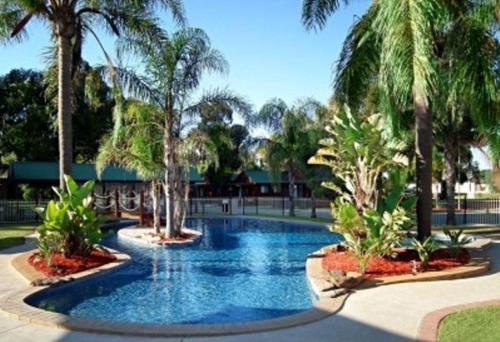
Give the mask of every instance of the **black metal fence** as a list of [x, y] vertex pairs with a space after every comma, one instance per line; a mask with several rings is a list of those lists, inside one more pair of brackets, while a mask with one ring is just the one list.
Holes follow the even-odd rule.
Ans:
[[[240, 198], [190, 198], [188, 205], [188, 215], [238, 215], [279, 216], [284, 217], [289, 215], [290, 201], [288, 197], [244, 197]], [[500, 198], [476, 199], [461, 198], [457, 200], [455, 209], [456, 221], [457, 225], [500, 225]], [[42, 221], [34, 209], [46, 206], [47, 201], [0, 200], [0, 225], [13, 224], [35, 224]], [[122, 195], [117, 202], [111, 194], [106, 197], [95, 196], [95, 202], [96, 208], [106, 211], [150, 212], [152, 207], [149, 198], [143, 194], [133, 194], [128, 196]], [[316, 218], [333, 219], [329, 200], [323, 199], [295, 198], [295, 213], [296, 217], [310, 218], [314, 211]], [[432, 220], [434, 226], [445, 226], [447, 221], [446, 204], [442, 201], [435, 201]]]
[[41, 222], [41, 217], [35, 212], [35, 208], [40, 207], [45, 207], [49, 201], [43, 201], [37, 202], [33, 201], [11, 200], [0, 200], [0, 224], [36, 224]]

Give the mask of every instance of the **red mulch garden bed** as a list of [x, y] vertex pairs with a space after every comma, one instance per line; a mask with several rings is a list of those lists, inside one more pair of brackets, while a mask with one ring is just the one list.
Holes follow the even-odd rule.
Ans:
[[[404, 250], [398, 251], [395, 258], [390, 258], [372, 257], [369, 262], [365, 274], [365, 278], [370, 279], [381, 277], [400, 275], [407, 274], [411, 274], [415, 261], [418, 272], [438, 271], [461, 266], [467, 264], [470, 260], [470, 256], [467, 250], [462, 249], [457, 257], [451, 257], [449, 250], [441, 249], [434, 252], [426, 269], [421, 269], [418, 254], [413, 250]], [[333, 270], [348, 272], [358, 272], [358, 262], [352, 253], [348, 252], [344, 252], [330, 251], [323, 259], [322, 264], [324, 269], [328, 271]]]
[[52, 258], [52, 266], [48, 265], [45, 259], [41, 258], [37, 253], [35, 253], [29, 257], [28, 262], [38, 271], [48, 277], [59, 276], [65, 276], [98, 267], [116, 260], [116, 256], [103, 251], [95, 250], [87, 257], [77, 256], [73, 256], [69, 258], [65, 258], [61, 253], [55, 253]]
[[198, 237], [197, 236], [197, 235], [189, 233], [182, 232], [178, 237], [170, 239], [168, 238], [162, 237], [160, 241], [160, 243], [161, 243], [180, 242], [192, 240]]

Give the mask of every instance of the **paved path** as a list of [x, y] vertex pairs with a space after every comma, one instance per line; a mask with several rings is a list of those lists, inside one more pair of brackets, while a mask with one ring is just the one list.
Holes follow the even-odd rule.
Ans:
[[[297, 341], [407, 341], [415, 338], [420, 320], [427, 313], [448, 306], [500, 298], [500, 242], [495, 242], [489, 250], [489, 254], [492, 261], [492, 270], [486, 275], [476, 278], [448, 281], [392, 285], [360, 291], [351, 296], [347, 301], [344, 308], [336, 315], [315, 323], [294, 328], [256, 334], [224, 337], [200, 338], [185, 338], [161, 339], [161, 341], [207, 341], [211, 342], [252, 341], [292, 342]], [[151, 339], [78, 333], [29, 325], [0, 315], [0, 341], [13, 341], [17, 342], [34, 341], [93, 341], [160, 341], [160, 339]], [[16, 254], [28, 248], [24, 246], [8, 250], [0, 251], [0, 297], [27, 286], [25, 281], [11, 268], [10, 261]]]

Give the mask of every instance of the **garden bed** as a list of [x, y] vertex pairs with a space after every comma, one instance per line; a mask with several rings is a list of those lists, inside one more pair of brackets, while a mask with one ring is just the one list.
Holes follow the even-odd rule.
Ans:
[[152, 228], [135, 228], [123, 228], [118, 231], [118, 235], [120, 238], [124, 238], [131, 241], [145, 245], [154, 246], [174, 246], [191, 245], [200, 241], [202, 237], [201, 233], [195, 230], [183, 228], [179, 237], [171, 239], [166, 238], [164, 234], [156, 234]]
[[[460, 250], [459, 256], [453, 257], [448, 250], [441, 249], [433, 253], [427, 268], [422, 269], [418, 255], [414, 250], [397, 250], [393, 258], [372, 257], [369, 262], [364, 276], [366, 280], [384, 277], [412, 274], [416, 272], [426, 272], [439, 271], [462, 266], [468, 264], [470, 260], [470, 253], [465, 249]], [[324, 270], [329, 271], [358, 272], [358, 261], [352, 253], [345, 251], [329, 251], [322, 260], [322, 265]]]
[[47, 277], [57, 277], [66, 276], [102, 266], [103, 265], [116, 261], [116, 256], [107, 252], [99, 250], [93, 250], [90, 255], [86, 257], [78, 256], [65, 257], [59, 253], [55, 253], [52, 257], [51, 265], [48, 264], [47, 260], [41, 257], [38, 253], [34, 253], [28, 258], [28, 262], [33, 268]]

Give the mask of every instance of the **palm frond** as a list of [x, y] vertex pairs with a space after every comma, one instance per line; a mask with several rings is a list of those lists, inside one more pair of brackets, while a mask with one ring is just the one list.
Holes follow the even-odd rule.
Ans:
[[[340, 6], [340, 0], [304, 0], [302, 10], [302, 21], [304, 25], [308, 29], [317, 28], [321, 29], [325, 26], [328, 19]], [[348, 0], [343, 0], [344, 4], [348, 4]]]

